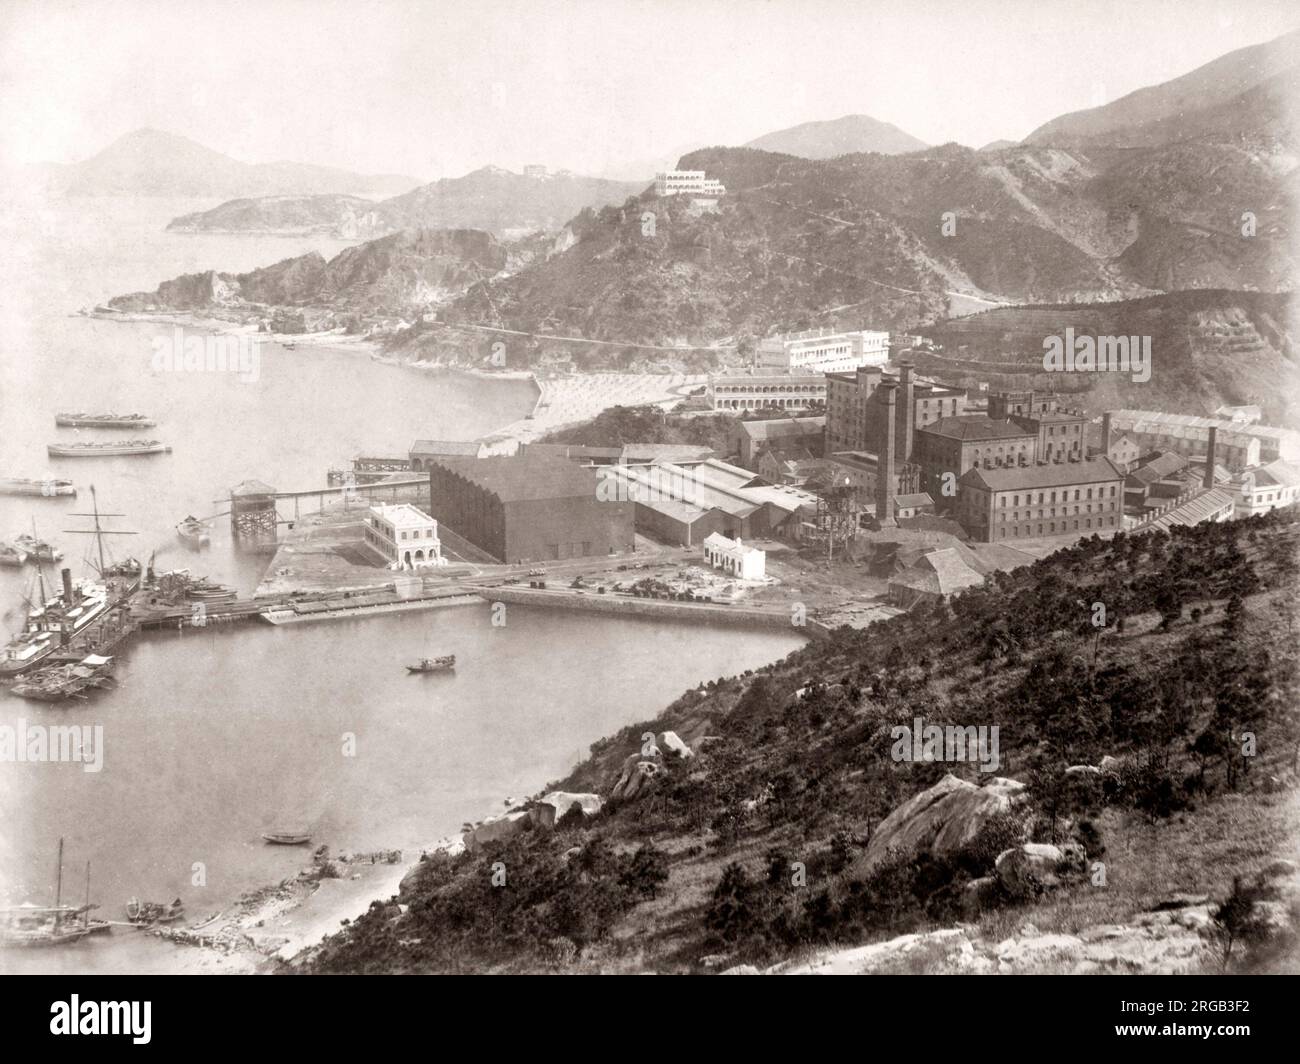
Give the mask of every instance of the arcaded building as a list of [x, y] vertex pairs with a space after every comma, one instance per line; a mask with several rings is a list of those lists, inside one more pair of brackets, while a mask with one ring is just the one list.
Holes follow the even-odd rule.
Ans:
[[632, 551], [634, 546], [632, 502], [601, 499], [597, 492], [597, 472], [561, 457], [523, 453], [517, 456], [476, 458], [431, 456], [427, 461], [434, 516], [448, 528], [501, 562], [546, 562]]

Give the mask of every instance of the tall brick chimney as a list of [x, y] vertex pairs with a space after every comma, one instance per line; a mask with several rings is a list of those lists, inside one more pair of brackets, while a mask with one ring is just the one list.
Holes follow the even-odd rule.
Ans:
[[902, 405], [900, 424], [901, 443], [897, 448], [897, 454], [903, 462], [911, 462], [915, 427], [915, 409], [913, 372], [914, 364], [909, 358], [900, 360], [900, 379], [902, 391], [901, 399]]
[[1102, 417], [1102, 456], [1108, 457], [1112, 441], [1111, 416], [1111, 412], [1105, 412]]
[[880, 528], [894, 526], [895, 466], [896, 448], [895, 448], [897, 384], [894, 380], [887, 378], [881, 381], [877, 389], [877, 400], [884, 405], [884, 418], [877, 452], [876, 525]]
[[1209, 430], [1205, 472], [1203, 482], [1203, 488], [1210, 489], [1215, 486], [1215, 473], [1217, 442], [1217, 427], [1212, 426]]

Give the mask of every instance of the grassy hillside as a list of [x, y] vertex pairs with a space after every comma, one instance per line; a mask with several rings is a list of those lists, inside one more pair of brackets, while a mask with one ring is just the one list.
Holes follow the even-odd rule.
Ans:
[[[1293, 788], [1300, 750], [1295, 599], [1300, 523], [1292, 510], [1264, 518], [1105, 541], [1092, 538], [934, 609], [921, 609], [860, 631], [843, 628], [768, 668], [687, 691], [659, 717], [602, 741], [559, 788], [608, 796], [645, 731], [674, 730], [695, 749], [690, 759], [663, 758], [652, 784], [630, 801], [611, 800], [590, 820], [571, 812], [552, 831], [537, 828], [470, 854], [428, 856], [404, 884], [402, 898], [381, 903], [319, 950], [308, 965], [317, 972], [534, 971], [688, 971], [747, 962], [763, 963], [953, 923], [964, 914], [965, 885], [985, 873], [994, 854], [1019, 839], [1072, 844], [1112, 869], [1115, 891], [1077, 882], [1049, 892], [985, 896], [978, 926], [992, 936], [1027, 919], [1048, 930], [1076, 928], [1083, 921], [1121, 921], [1173, 889], [1201, 888], [1224, 898], [1235, 876], [1256, 872], [1278, 851], [1290, 828], [1277, 788]], [[907, 852], [863, 872], [861, 857], [875, 827], [894, 808], [950, 772], [980, 782], [973, 765], [902, 762], [892, 759], [890, 728], [922, 716], [927, 723], [999, 727], [1000, 775], [1028, 784], [1030, 801], [1017, 818], [993, 818], [969, 844], [941, 857]], [[1259, 943], [1232, 963], [1267, 966], [1274, 956]], [[1065, 771], [1115, 757], [1116, 770], [1102, 777]], [[1257, 740], [1248, 757], [1241, 741], [1248, 732]]]

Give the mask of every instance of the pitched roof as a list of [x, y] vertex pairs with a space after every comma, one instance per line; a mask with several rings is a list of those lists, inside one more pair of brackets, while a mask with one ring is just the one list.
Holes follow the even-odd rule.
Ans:
[[934, 593], [946, 596], [969, 587], [983, 585], [985, 577], [966, 564], [956, 549], [949, 548], [932, 551], [924, 555], [912, 566], [892, 579], [889, 583], [901, 585], [910, 589]]
[[809, 435], [820, 432], [825, 428], [825, 416], [800, 418], [742, 421], [738, 423], [739, 430], [754, 440], [764, 440], [788, 436]]
[[953, 439], [970, 440], [1020, 438], [1032, 438], [1037, 434], [1008, 420], [993, 420], [983, 414], [950, 416], [920, 427], [918, 431]]
[[1068, 462], [988, 469], [970, 469], [959, 479], [959, 483], [978, 483], [992, 491], [1045, 488], [1124, 480], [1124, 475], [1108, 457], [1098, 457], [1079, 462]]
[[934, 505], [934, 501], [928, 493], [923, 492], [898, 495], [895, 496], [895, 507], [911, 508]]
[[1203, 491], [1187, 501], [1167, 510], [1152, 521], [1135, 526], [1131, 531], [1137, 533], [1167, 529], [1173, 526], [1189, 526], [1198, 524], [1214, 517], [1226, 509], [1231, 509], [1234, 505], [1234, 499], [1229, 491], [1217, 488]]
[[1256, 485], [1260, 487], [1266, 487], [1275, 485], [1283, 487], [1291, 487], [1300, 486], [1300, 469], [1293, 463], [1280, 459], [1253, 470]]

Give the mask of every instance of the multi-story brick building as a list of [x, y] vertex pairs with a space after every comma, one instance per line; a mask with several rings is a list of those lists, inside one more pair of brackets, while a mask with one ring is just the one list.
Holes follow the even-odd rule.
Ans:
[[[895, 379], [878, 367], [865, 367], [853, 373], [826, 374], [827, 451], [876, 451], [883, 412], [881, 404], [872, 401], [883, 379]], [[966, 392], [962, 389], [913, 378], [911, 362], [900, 361], [897, 379], [900, 388], [895, 426], [897, 456], [900, 461], [911, 460], [915, 430], [945, 417], [961, 415], [965, 410]]]
[[963, 415], [944, 418], [921, 427], [916, 434], [914, 458], [921, 470], [921, 490], [928, 492], [941, 509], [952, 504], [961, 477], [970, 469], [1021, 467], [1035, 464], [1038, 434], [1010, 420], [995, 420], [985, 415]]
[[989, 543], [1067, 534], [1083, 537], [1093, 532], [1114, 532], [1123, 527], [1123, 474], [1108, 458], [1100, 457], [1088, 460], [1011, 467], [971, 468], [959, 479], [958, 519], [971, 538]]

